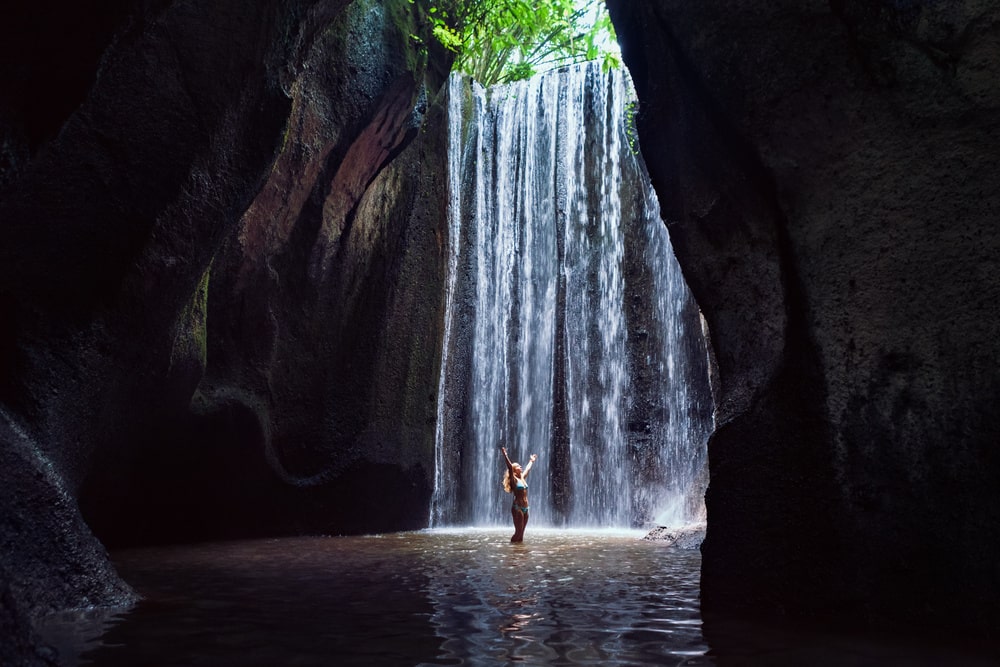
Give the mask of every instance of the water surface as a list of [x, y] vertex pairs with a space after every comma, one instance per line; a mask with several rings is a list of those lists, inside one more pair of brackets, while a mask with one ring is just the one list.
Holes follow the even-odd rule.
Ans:
[[134, 609], [110, 617], [96, 612], [52, 617], [44, 635], [58, 646], [61, 665], [77, 665], [691, 665], [988, 665], [990, 660], [951, 649], [829, 635], [792, 633], [748, 624], [717, 625], [704, 634], [698, 607], [699, 554], [639, 539], [640, 534], [534, 530], [529, 527], [524, 544], [509, 544], [509, 530], [424, 531], [377, 536], [290, 538], [131, 550], [113, 554], [121, 573], [145, 597]]
[[697, 605], [699, 557], [697, 553], [677, 551], [638, 538], [638, 534], [530, 530], [525, 543], [510, 545], [508, 530], [425, 531], [378, 536], [290, 538], [132, 550], [113, 555], [120, 572], [145, 597], [135, 609], [114, 618], [65, 618], [48, 633], [62, 635], [61, 659], [64, 664], [127, 665], [459, 665], [520, 663], [566, 665], [646, 664], [695, 664], [707, 648], [702, 639]]

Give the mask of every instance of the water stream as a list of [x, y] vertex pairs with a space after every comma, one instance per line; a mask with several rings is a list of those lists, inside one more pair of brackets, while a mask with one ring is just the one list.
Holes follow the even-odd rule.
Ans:
[[700, 519], [705, 481], [705, 448], [712, 412], [703, 339], [697, 311], [677, 267], [646, 172], [628, 137], [628, 117], [635, 103], [627, 73], [590, 63], [487, 90], [456, 75], [449, 81], [449, 247], [446, 335], [439, 392], [436, 483], [431, 514], [432, 525], [493, 525], [506, 522], [507, 499], [498, 482], [503, 466], [498, 449], [501, 444], [524, 463], [532, 452], [540, 455], [530, 478], [533, 525], [634, 527], [654, 522], [671, 526]]

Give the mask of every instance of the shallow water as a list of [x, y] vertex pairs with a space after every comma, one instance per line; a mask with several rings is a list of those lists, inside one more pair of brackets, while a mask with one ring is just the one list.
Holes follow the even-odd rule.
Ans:
[[996, 664], [970, 655], [925, 647], [815, 635], [797, 635], [739, 625], [713, 632], [713, 647], [706, 641], [698, 609], [699, 554], [639, 539], [640, 534], [529, 530], [525, 544], [510, 545], [508, 530], [429, 531], [360, 537], [291, 538], [134, 550], [114, 554], [117, 567], [145, 598], [135, 609], [111, 617], [93, 613], [53, 617], [44, 631], [66, 665], [492, 665], [500, 664], [595, 665], [883, 665]]

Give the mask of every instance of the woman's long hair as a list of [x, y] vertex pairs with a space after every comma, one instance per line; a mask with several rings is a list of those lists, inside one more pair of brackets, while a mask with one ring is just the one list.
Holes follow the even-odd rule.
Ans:
[[[510, 467], [504, 472], [503, 482], [502, 482], [504, 490], [508, 493], [512, 493]], [[516, 463], [512, 465], [517, 465]]]

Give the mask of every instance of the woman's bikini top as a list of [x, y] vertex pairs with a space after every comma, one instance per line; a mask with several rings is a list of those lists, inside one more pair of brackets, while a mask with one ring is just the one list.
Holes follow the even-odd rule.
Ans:
[[529, 488], [528, 487], [526, 483], [526, 482], [519, 480], [515, 479], [515, 489], [520, 490]]

